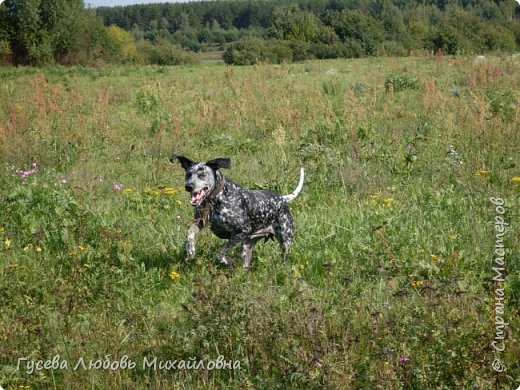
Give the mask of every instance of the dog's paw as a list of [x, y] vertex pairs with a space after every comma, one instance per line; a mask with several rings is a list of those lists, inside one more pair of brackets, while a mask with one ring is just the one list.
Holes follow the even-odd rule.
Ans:
[[191, 241], [186, 241], [185, 244], [185, 253], [187, 257], [191, 258], [195, 257], [196, 251], [195, 247], [195, 243]]
[[225, 266], [229, 266], [231, 265], [231, 261], [225, 256], [218, 256], [218, 259], [219, 263]]

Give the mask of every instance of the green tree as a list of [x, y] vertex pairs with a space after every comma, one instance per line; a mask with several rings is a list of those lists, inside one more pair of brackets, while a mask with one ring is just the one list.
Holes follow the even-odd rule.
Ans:
[[6, 0], [6, 21], [9, 41], [13, 53], [15, 64], [43, 65], [59, 60], [69, 52], [78, 50], [77, 44], [79, 35], [76, 20], [83, 9], [83, 0]]
[[112, 25], [107, 28], [107, 35], [111, 43], [110, 48], [113, 61], [125, 63], [137, 63], [142, 61], [142, 59], [139, 55], [133, 36], [128, 32], [117, 26]]

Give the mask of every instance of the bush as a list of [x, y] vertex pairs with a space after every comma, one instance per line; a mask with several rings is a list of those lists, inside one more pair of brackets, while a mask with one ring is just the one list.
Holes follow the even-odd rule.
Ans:
[[330, 44], [320, 43], [316, 43], [310, 46], [310, 51], [312, 55], [319, 59], [327, 59], [340, 58], [347, 57], [348, 53], [347, 47], [341, 43]]
[[386, 41], [379, 46], [377, 50], [378, 55], [380, 56], [399, 57], [403, 57], [408, 55], [408, 50], [404, 47], [402, 43], [394, 41]]
[[411, 76], [407, 74], [392, 74], [387, 76], [385, 80], [385, 90], [392, 90], [395, 92], [406, 90], [415, 90], [420, 88], [419, 80], [415, 77]]
[[267, 41], [251, 38], [253, 39], [244, 39], [229, 46], [223, 55], [224, 63], [236, 65], [252, 65], [263, 62], [274, 63], [292, 62], [293, 58], [293, 52], [288, 42], [284, 41]]
[[11, 64], [12, 62], [12, 51], [11, 49], [8, 41], [4, 39], [5, 40], [0, 40], [0, 65], [4, 65]]
[[146, 64], [167, 65], [191, 64], [195, 62], [193, 55], [178, 45], [173, 44], [166, 40], [160, 40], [154, 45], [147, 41], [141, 41], [138, 45], [139, 52], [141, 52], [144, 57], [144, 61]]
[[290, 43], [289, 44], [293, 54], [293, 60], [296, 61], [302, 61], [315, 58], [311, 51], [311, 46], [309, 43], [301, 41], [290, 41]]

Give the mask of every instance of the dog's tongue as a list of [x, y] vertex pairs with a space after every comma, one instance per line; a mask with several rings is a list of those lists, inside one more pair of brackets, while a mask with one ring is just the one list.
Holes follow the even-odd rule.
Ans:
[[204, 194], [204, 190], [202, 190], [198, 192], [192, 192], [191, 195], [191, 201], [190, 201], [192, 205], [198, 205], [201, 201]]

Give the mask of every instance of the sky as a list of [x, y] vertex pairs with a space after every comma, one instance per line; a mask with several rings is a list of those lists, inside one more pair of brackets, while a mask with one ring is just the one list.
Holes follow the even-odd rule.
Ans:
[[164, 0], [84, 0], [85, 5], [89, 5], [93, 7], [106, 6], [121, 6], [135, 4], [161, 3], [167, 2], [176, 3], [193, 1], [195, 0], [168, 0], [170, 1]]

